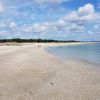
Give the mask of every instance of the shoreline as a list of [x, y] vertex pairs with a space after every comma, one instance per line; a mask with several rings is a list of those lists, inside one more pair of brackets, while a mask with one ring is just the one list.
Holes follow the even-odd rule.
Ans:
[[[90, 66], [92, 65], [84, 62], [76, 61], [68, 61], [64, 62], [59, 59], [59, 58], [52, 54], [47, 53], [45, 50], [46, 47], [65, 45], [65, 44], [60, 43], [56, 44], [45, 44], [42, 43], [38, 44], [31, 44], [19, 46], [1, 46], [0, 49], [0, 100], [49, 100], [96, 100], [100, 99], [100, 72], [99, 72]], [[75, 44], [67, 43], [66, 45], [75, 45], [76, 43]], [[40, 45], [39, 47], [37, 46]]]
[[83, 59], [79, 58], [74, 58], [76, 57], [72, 58], [73, 57], [68, 58], [64, 58], [59, 56], [54, 53], [48, 51], [47, 49], [54, 47], [59, 47], [62, 48], [66, 46], [71, 46], [82, 45], [87, 44], [85, 45], [98, 43], [98, 42], [93, 43], [89, 42], [87, 42], [85, 43], [81, 43], [71, 44], [59, 45], [57, 46], [57, 45], [50, 47], [45, 48], [45, 51], [50, 54], [52, 54], [59, 58], [59, 59], [63, 61], [70, 60], [75, 61], [79, 61], [83, 62], [88, 63], [95, 66], [100, 66], [100, 63], [97, 63]]

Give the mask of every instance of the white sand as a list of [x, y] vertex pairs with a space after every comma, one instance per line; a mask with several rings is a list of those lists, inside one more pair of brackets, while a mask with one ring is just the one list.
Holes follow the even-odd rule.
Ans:
[[[67, 60], [66, 62], [62, 61], [58, 58], [53, 55], [48, 53], [44, 51], [44, 48], [50, 46], [71, 45], [78, 44], [80, 43], [67, 44], [61, 43], [63, 44], [58, 43], [54, 43], [50, 44], [46, 43], [47, 44], [27, 44], [20, 46], [0, 46], [0, 100], [100, 100], [100, 70], [97, 70], [93, 65], [86, 62], [80, 61], [71, 61]], [[38, 45], [40, 45], [43, 47], [38, 47]]]

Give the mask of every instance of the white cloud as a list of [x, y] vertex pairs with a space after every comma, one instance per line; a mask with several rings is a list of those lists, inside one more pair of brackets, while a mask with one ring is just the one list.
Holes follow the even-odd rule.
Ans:
[[36, 3], [41, 5], [42, 4], [54, 4], [54, 5], [63, 3], [64, 1], [69, 2], [67, 1], [72, 1], [70, 0], [35, 0]]
[[97, 24], [93, 27], [97, 30], [100, 30], [100, 24]]
[[5, 20], [1, 20], [0, 23], [0, 28], [13, 28], [17, 26], [17, 25], [14, 21], [7, 19]]
[[95, 12], [94, 7], [93, 5], [88, 3], [89, 4], [84, 5], [83, 7], [79, 7], [78, 12], [80, 15], [86, 15], [87, 13], [87, 15], [91, 13], [94, 13]]
[[45, 32], [47, 30], [48, 26], [47, 25], [35, 24], [34, 23], [34, 28], [33, 26], [34, 32], [39, 33]]
[[89, 35], [93, 35], [94, 34], [93, 31], [88, 31], [87, 34]]
[[[62, 18], [58, 20], [60, 21], [57, 21], [53, 27], [56, 27], [56, 30], [66, 33], [66, 34], [71, 33], [72, 35], [73, 31], [75, 33], [84, 33], [89, 30], [89, 26], [88, 26], [90, 22], [91, 24], [95, 22], [96, 24], [96, 20], [98, 22], [100, 18], [100, 14], [96, 12], [95, 11], [94, 6], [91, 4], [87, 4], [82, 7], [79, 7], [77, 11], [73, 11], [68, 14], [67, 14]], [[93, 30], [92, 28], [91, 30]]]
[[12, 22], [9, 23], [9, 27], [12, 28], [16, 27], [18, 25], [16, 23], [12, 21]]
[[0, 35], [3, 35], [8, 34], [6, 31], [0, 31]]
[[[33, 34], [38, 35], [42, 35], [44, 36], [49, 34], [49, 36], [53, 36], [52, 37], [56, 35], [56, 36], [60, 37], [60, 36], [64, 37], [66, 36], [70, 37], [73, 36], [71, 37], [78, 36], [89, 37], [89, 35], [99, 36], [97, 34], [98, 34], [100, 35], [100, 32], [98, 33], [97, 33], [97, 29], [98, 31], [100, 27], [100, 25], [96, 23], [99, 21], [100, 21], [100, 15], [99, 13], [95, 11], [94, 6], [91, 4], [87, 4], [82, 7], [80, 7], [75, 11], [71, 11], [68, 15], [68, 13], [57, 21], [53, 22], [36, 23], [36, 22], [32, 24], [23, 24], [22, 26], [18, 26], [15, 22], [11, 20], [1, 21], [0, 23], [0, 27], [7, 27], [12, 29], [12, 33], [15, 34], [17, 35], [15, 36], [21, 36]], [[86, 26], [90, 24], [95, 24], [94, 29], [91, 28], [91, 26]], [[58, 1], [51, 1], [54, 3], [59, 2], [60, 4], [60, 1], [56, 0]], [[38, 0], [38, 2], [45, 2], [42, 0]], [[41, 33], [39, 34], [34, 34], [36, 33]], [[48, 1], [50, 0], [46, 0]]]
[[98, 14], [96, 13], [93, 5], [91, 4], [86, 4], [85, 6], [81, 7], [76, 11], [72, 11], [71, 13], [66, 15], [67, 16], [63, 17], [63, 21], [64, 20], [68, 22], [81, 23], [88, 22], [86, 21], [91, 21], [95, 20], [100, 19], [100, 14]]
[[0, 1], [0, 12], [4, 12], [5, 10], [4, 4]]
[[19, 27], [19, 30], [24, 33], [42, 33], [40, 34], [46, 33], [49, 29], [49, 27], [50, 29], [49, 24], [45, 23], [41, 24], [35, 23], [36, 24], [24, 25], [21, 27]]
[[84, 26], [81, 26], [74, 23], [75, 24], [70, 24], [72, 25], [68, 27], [69, 29], [69, 31], [77, 32], [78, 31], [79, 32], [84, 31], [85, 27], [84, 29]]
[[55, 22], [51, 22], [39, 24], [40, 23], [35, 23], [31, 25], [22, 26], [21, 30], [23, 31], [21, 32], [29, 33], [27, 32], [33, 33], [31, 32], [36, 33], [42, 33], [40, 34], [53, 33], [51, 32], [55, 33], [59, 33], [59, 32], [68, 34], [73, 32], [74, 33], [85, 33], [87, 31], [87, 27], [86, 24], [88, 24], [88, 23], [99, 19], [100, 18], [99, 14], [95, 12], [94, 6], [91, 4], [87, 4], [82, 7], [78, 7], [80, 8], [76, 11], [72, 11], [72, 12], [68, 14], [64, 17]]

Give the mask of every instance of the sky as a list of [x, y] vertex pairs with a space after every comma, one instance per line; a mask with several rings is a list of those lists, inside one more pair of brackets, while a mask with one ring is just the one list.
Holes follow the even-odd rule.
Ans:
[[27, 39], [31, 38], [38, 39], [36, 38], [47, 39], [66, 40], [71, 40], [90, 41], [100, 41], [100, 0], [0, 0], [0, 39], [8, 38], [6, 39], [15, 38], [25, 38]]

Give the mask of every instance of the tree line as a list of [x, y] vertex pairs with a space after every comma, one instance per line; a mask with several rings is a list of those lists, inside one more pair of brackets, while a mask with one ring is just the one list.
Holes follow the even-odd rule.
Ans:
[[0, 43], [11, 42], [21, 43], [25, 43], [29, 42], [30, 43], [35, 42], [40, 43], [44, 42], [43, 43], [56, 42], [78, 42], [80, 41], [70, 40], [67, 41], [63, 40], [59, 40], [45, 39], [24, 39], [16, 38], [14, 39], [0, 39]]

